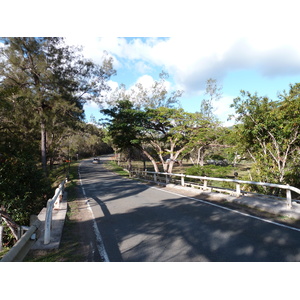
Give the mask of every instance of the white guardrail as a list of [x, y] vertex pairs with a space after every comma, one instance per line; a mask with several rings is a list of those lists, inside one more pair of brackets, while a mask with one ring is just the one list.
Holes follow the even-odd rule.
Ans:
[[[29, 228], [26, 232], [17, 242], [3, 257], [0, 261], [1, 262], [5, 262], [22, 261], [29, 249], [26, 250], [28, 242], [30, 241], [35, 233], [38, 229], [41, 223], [41, 221], [40, 220], [36, 220]], [[16, 258], [21, 255], [21, 259], [20, 260], [16, 259]], [[21, 253], [25, 251], [27, 251], [25, 253]]]
[[[65, 183], [67, 182], [67, 178], [60, 183], [59, 188], [56, 188], [53, 198], [49, 199], [47, 203], [45, 222], [44, 235], [44, 244], [49, 244], [51, 235], [52, 213], [53, 209], [60, 209], [60, 203], [62, 200], [64, 189]], [[28, 242], [32, 239], [33, 234], [37, 231], [40, 226], [41, 222], [40, 220], [36, 220], [33, 225], [28, 228], [27, 227], [27, 231], [9, 251], [5, 254], [1, 260], [1, 262], [8, 262], [15, 261], [16, 258], [21, 255], [20, 253], [24, 252], [28, 246]], [[23, 255], [22, 259], [25, 256]], [[26, 255], [27, 251], [25, 254]]]
[[64, 189], [65, 183], [67, 182], [67, 178], [60, 183], [60, 184], [58, 188], [56, 188], [54, 197], [53, 198], [48, 200], [47, 204], [45, 221], [44, 240], [44, 244], [48, 244], [50, 243], [51, 231], [52, 217], [52, 213], [53, 209], [59, 209], [60, 205], [60, 203], [62, 200]]
[[[286, 190], [287, 207], [291, 209], [292, 207], [292, 196], [291, 191], [296, 192], [294, 193], [300, 194], [300, 189], [293, 187], [293, 186], [261, 182], [247, 181], [232, 179], [219, 178], [200, 176], [195, 176], [191, 175], [179, 174], [160, 172], [156, 172], [137, 170], [130, 170], [130, 174], [132, 177], [135, 173], [138, 177], [142, 176], [146, 177], [149, 173], [153, 178], [153, 182], [159, 182], [158, 176], [162, 175], [165, 177], [164, 180], [166, 184], [170, 183], [170, 179], [173, 177], [180, 177], [181, 186], [189, 185], [193, 187], [197, 187], [207, 191], [211, 191], [212, 189], [216, 189], [215, 187], [209, 187], [207, 182], [211, 181], [228, 182], [235, 184], [235, 189], [234, 194], [238, 197], [243, 193], [245, 193], [241, 191], [241, 184], [248, 184], [261, 186], [272, 187]], [[197, 179], [203, 181], [203, 185], [197, 185], [190, 183], [187, 184], [185, 181], [185, 178]], [[218, 190], [222, 190], [222, 188], [217, 188]], [[227, 189], [223, 188], [224, 192]]]

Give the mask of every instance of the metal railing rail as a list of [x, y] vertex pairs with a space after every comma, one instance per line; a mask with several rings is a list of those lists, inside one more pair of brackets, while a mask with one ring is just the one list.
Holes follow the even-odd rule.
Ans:
[[60, 205], [60, 203], [62, 200], [64, 190], [64, 186], [67, 181], [67, 178], [60, 183], [59, 187], [55, 190], [55, 194], [52, 199], [49, 199], [47, 203], [46, 214], [45, 221], [44, 240], [44, 244], [48, 244], [50, 243], [51, 233], [52, 217], [52, 213], [53, 209], [59, 209]]
[[[3, 262], [14, 261], [18, 261], [19, 257], [26, 250], [31, 239], [35, 239], [34, 234], [40, 226], [41, 222], [40, 220], [36, 220], [30, 227], [21, 226], [19, 231], [21, 236], [17, 242], [3, 257], [0, 261]], [[63, 194], [64, 190], [64, 186], [67, 181], [67, 178], [61, 182], [59, 186], [55, 191], [53, 198], [49, 199], [47, 203], [45, 222], [44, 235], [44, 244], [49, 244], [50, 242], [51, 233], [52, 217], [52, 213], [53, 209], [59, 209]], [[24, 230], [27, 233], [23, 234]]]
[[[9, 262], [18, 261], [20, 261], [15, 259], [22, 253], [22, 250], [24, 252], [26, 248], [28, 243], [38, 229], [41, 223], [41, 221], [40, 220], [36, 220], [28, 229], [26, 232], [17, 242], [3, 257], [0, 262]], [[23, 258], [26, 254], [27, 253], [23, 253], [23, 255], [20, 260], [21, 262]]]
[[286, 185], [269, 183], [261, 182], [247, 181], [234, 179], [218, 178], [202, 176], [199, 176], [180, 174], [162, 172], [144, 171], [138, 170], [139, 171], [131, 170], [130, 175], [134, 174], [134, 173], [138, 175], [139, 173], [147, 175], [148, 173], [153, 175], [154, 182], [157, 182], [158, 175], [164, 175], [166, 184], [170, 182], [170, 177], [180, 177], [181, 181], [181, 186], [185, 186], [186, 184], [184, 179], [187, 178], [203, 180], [203, 184], [202, 188], [207, 190], [211, 188], [208, 187], [208, 181], [230, 182], [236, 184], [235, 194], [238, 198], [242, 193], [241, 188], [241, 184], [248, 184], [261, 186], [272, 187], [286, 190], [286, 194], [287, 206], [288, 208], [292, 208], [292, 197], [291, 193], [292, 191], [300, 195], [300, 189], [292, 186]]

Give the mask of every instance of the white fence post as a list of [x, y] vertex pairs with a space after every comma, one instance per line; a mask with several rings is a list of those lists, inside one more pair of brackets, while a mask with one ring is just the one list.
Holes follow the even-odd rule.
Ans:
[[166, 184], [168, 184], [170, 182], [170, 178], [168, 174], [166, 174], [165, 177]]
[[291, 191], [292, 190], [288, 189], [286, 191], [287, 204], [288, 208], [292, 208], [292, 200]]
[[65, 181], [62, 181], [58, 188], [55, 190], [55, 194], [53, 198], [48, 200], [47, 204], [45, 222], [44, 240], [44, 244], [49, 244], [50, 242], [51, 231], [52, 221], [52, 214], [53, 208], [59, 208], [60, 200], [62, 200], [62, 197], [64, 189], [64, 185], [67, 181], [68, 180], [63, 180]]
[[50, 243], [50, 239], [52, 218], [52, 209], [51, 200], [53, 199], [49, 199], [47, 203], [46, 215], [45, 219], [45, 223], [44, 240], [44, 244], [48, 244]]
[[205, 178], [204, 180], [204, 184], [203, 185], [204, 189], [207, 189], [207, 186], [208, 182]]
[[54, 209], [59, 209], [60, 205], [61, 197], [60, 187], [56, 188], [55, 192], [55, 196], [58, 192], [58, 196], [54, 204]]
[[236, 193], [237, 197], [239, 197], [241, 193], [240, 184], [238, 183], [236, 183]]
[[184, 174], [181, 174], [181, 186], [184, 186], [185, 185], [184, 178]]
[[[166, 180], [165, 178], [167, 184], [169, 181], [169, 177], [167, 176], [174, 176], [181, 177], [181, 185], [184, 186], [185, 182], [184, 178], [194, 178], [198, 179], [203, 180], [203, 190], [207, 190], [208, 188], [208, 181], [214, 181], [227, 182], [234, 183], [236, 186], [235, 193], [238, 197], [242, 194], [241, 189], [241, 184], [252, 184], [262, 186], [277, 187], [275, 188], [285, 189], [286, 191], [287, 204], [288, 208], [292, 209], [292, 196], [291, 192], [293, 191], [300, 195], [300, 189], [287, 185], [283, 185], [271, 183], [259, 182], [249, 181], [237, 180], [221, 178], [217, 178], [202, 176], [196, 176], [180, 174], [176, 174], [163, 172], [164, 173], [158, 172], [144, 172], [147, 174], [153, 174], [154, 180], [156, 183], [159, 175], [165, 175]], [[228, 189], [224, 189], [224, 191], [228, 192]], [[230, 189], [230, 190], [232, 194], [233, 189]], [[222, 188], [217, 189], [221, 191]]]
[[3, 247], [2, 249], [3, 245], [2, 247], [3, 243], [3, 231], [4, 227], [2, 226], [0, 226], [0, 251], [2, 251]]

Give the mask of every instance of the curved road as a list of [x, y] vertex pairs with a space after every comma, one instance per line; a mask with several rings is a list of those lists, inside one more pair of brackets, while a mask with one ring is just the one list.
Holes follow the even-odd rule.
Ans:
[[123, 178], [107, 170], [103, 167], [106, 157], [101, 157], [101, 164], [92, 164], [92, 160], [83, 160], [80, 166], [80, 174], [83, 191], [94, 216], [94, 228], [97, 238], [97, 250], [103, 260], [117, 262], [121, 261], [140, 262], [169, 262], [174, 261], [181, 262], [204, 261], [224, 262], [281, 261], [300, 261], [300, 230], [279, 226], [275, 223], [267, 222], [201, 201], [165, 191], [164, 189], [150, 186], [136, 181]]

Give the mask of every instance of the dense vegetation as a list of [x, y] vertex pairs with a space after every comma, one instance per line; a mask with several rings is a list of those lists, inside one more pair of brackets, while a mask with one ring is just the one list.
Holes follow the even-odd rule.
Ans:
[[[299, 186], [299, 171], [300, 121], [299, 117], [300, 107], [300, 83], [290, 85], [289, 91], [283, 91], [276, 100], [241, 91], [241, 95], [233, 100], [232, 106], [235, 110], [236, 125], [231, 128], [223, 128], [213, 115], [212, 100], [220, 97], [220, 88], [218, 88], [215, 80], [209, 79], [207, 83], [207, 94], [209, 98], [203, 101], [200, 112], [189, 113], [180, 108], [175, 108], [170, 105], [159, 106], [154, 102], [149, 104], [150, 97], [146, 97], [148, 105], [142, 105], [136, 101], [132, 94], [122, 95], [112, 108], [101, 111], [108, 116], [107, 127], [116, 151], [127, 155], [129, 169], [133, 153], [141, 153], [150, 160], [155, 171], [159, 171], [158, 163], [163, 166], [163, 171], [172, 172], [175, 161], [180, 163], [183, 159], [188, 159], [196, 166], [202, 167], [189, 170], [187, 172], [209, 174], [209, 167], [204, 167], [205, 159], [212, 159], [214, 155], [219, 155], [224, 164], [228, 163], [234, 165], [242, 158], [252, 161], [251, 168], [247, 175], [247, 180], [287, 184]], [[259, 192], [277, 193], [266, 189]], [[151, 95], [158, 95], [153, 91], [146, 91]], [[165, 91], [161, 94], [166, 97]]]
[[98, 65], [82, 57], [79, 49], [66, 46], [62, 38], [3, 38], [0, 50], [0, 207], [1, 219], [15, 231], [16, 223], [27, 226], [30, 214], [37, 214], [52, 194], [52, 185], [58, 172], [57, 165], [70, 158], [95, 155], [111, 151], [110, 147], [103, 142], [104, 131], [96, 126], [84, 122], [83, 104], [89, 100], [99, 101], [101, 92], [108, 89], [106, 82], [115, 72], [112, 67], [112, 60], [104, 57], [102, 65]]
[[[108, 90], [107, 82], [114, 73], [112, 59], [104, 55], [102, 64], [98, 65], [82, 56], [80, 49], [65, 45], [63, 38], [3, 38], [0, 50], [0, 208], [1, 218], [13, 229], [16, 224], [28, 225], [30, 214], [37, 214], [52, 194], [53, 183], [63, 170], [65, 161], [108, 153], [114, 151], [126, 159], [130, 168], [133, 159], [150, 161], [154, 170], [172, 172], [174, 165], [186, 160], [195, 165], [185, 173], [197, 175], [225, 176], [226, 172], [241, 159], [245, 158], [252, 161], [251, 168], [246, 175], [250, 180], [281, 183], [299, 186], [300, 106], [300, 84], [290, 85], [289, 91], [284, 91], [274, 100], [244, 91], [234, 100], [232, 105], [235, 109], [236, 125], [231, 128], [224, 128], [214, 115], [212, 103], [220, 99], [222, 95], [221, 88], [214, 79], [207, 80], [206, 97], [199, 106], [199, 112], [191, 113], [185, 111], [177, 105], [183, 91], [176, 91], [169, 94], [165, 85], [168, 74], [162, 72], [152, 87], [147, 89], [140, 84], [129, 90], [123, 85], [110, 93], [110, 98], [105, 100], [106, 108], [100, 111], [108, 118], [103, 120], [100, 127], [98, 122], [85, 123], [83, 105], [92, 100], [101, 105], [104, 101], [101, 93]], [[207, 161], [218, 161], [220, 166], [211, 167]]]

